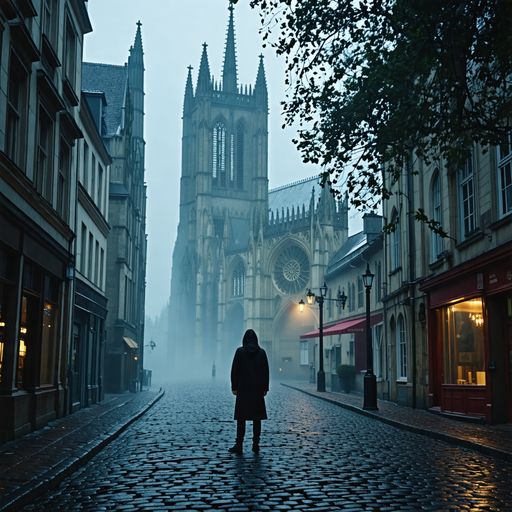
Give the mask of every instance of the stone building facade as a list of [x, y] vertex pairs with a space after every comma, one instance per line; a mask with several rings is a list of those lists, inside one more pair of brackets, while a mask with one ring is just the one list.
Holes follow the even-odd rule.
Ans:
[[145, 286], [147, 243], [146, 232], [146, 201], [144, 119], [144, 69], [141, 25], [139, 21], [134, 44], [131, 48], [127, 64], [120, 66], [92, 63], [83, 63], [83, 90], [99, 125], [103, 127], [102, 135], [111, 159], [108, 205], [110, 230], [107, 241], [105, 271], [109, 277], [106, 283], [109, 313], [105, 323], [106, 350], [105, 363], [109, 370], [105, 375], [105, 390], [114, 393], [137, 390], [141, 384], [145, 314]]

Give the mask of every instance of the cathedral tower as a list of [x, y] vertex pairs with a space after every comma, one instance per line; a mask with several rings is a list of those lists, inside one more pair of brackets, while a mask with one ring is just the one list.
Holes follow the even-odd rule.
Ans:
[[262, 219], [268, 217], [268, 99], [263, 59], [261, 55], [254, 87], [238, 84], [234, 18], [234, 7], [230, 2], [228, 25], [221, 82], [217, 82], [211, 75], [206, 42], [203, 46], [195, 91], [193, 86], [192, 67], [188, 68], [183, 107], [182, 163], [178, 233], [173, 255], [169, 320], [170, 359], [192, 364], [197, 368], [210, 369], [216, 357], [220, 306], [224, 302], [222, 289], [219, 285], [224, 279], [225, 252], [243, 249], [248, 243], [251, 219]]

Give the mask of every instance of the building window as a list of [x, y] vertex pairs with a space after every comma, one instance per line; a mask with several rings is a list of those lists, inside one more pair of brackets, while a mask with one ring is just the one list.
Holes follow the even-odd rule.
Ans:
[[56, 47], [56, 24], [58, 20], [57, 6], [57, 0], [43, 0], [43, 17], [42, 30], [48, 39], [52, 46]]
[[373, 365], [374, 375], [378, 378], [383, 378], [382, 369], [382, 360], [383, 354], [382, 352], [383, 324], [378, 324], [373, 327], [372, 343], [373, 347]]
[[93, 256], [94, 238], [92, 233], [90, 233], [89, 236], [88, 257], [88, 267], [87, 276], [90, 281], [94, 280], [93, 279]]
[[45, 275], [45, 297], [43, 309], [42, 343], [41, 347], [40, 384], [50, 385], [55, 383], [55, 362], [56, 358], [55, 329], [56, 313], [58, 297], [58, 282]]
[[103, 289], [104, 277], [104, 250], [102, 247], [101, 251], [100, 260], [100, 274], [99, 278], [100, 280], [98, 284], [98, 288], [99, 286], [102, 290]]
[[333, 306], [332, 293], [331, 289], [329, 289], [328, 294], [328, 314], [329, 318], [332, 318], [333, 316]]
[[401, 234], [400, 227], [399, 216], [396, 211], [392, 219], [392, 223], [396, 229], [391, 233], [391, 262], [392, 270], [396, 269], [400, 267], [401, 257]]
[[69, 202], [68, 191], [69, 193], [69, 180], [71, 164], [71, 150], [68, 144], [61, 137], [60, 148], [59, 167], [57, 183], [57, 199], [56, 210], [63, 220], [68, 220], [69, 210], [68, 206]]
[[348, 301], [349, 303], [349, 311], [352, 312], [355, 310], [355, 287], [354, 283], [349, 283], [348, 287], [349, 293]]
[[375, 291], [375, 296], [376, 304], [378, 304], [382, 299], [382, 269], [381, 262], [379, 261], [375, 263], [375, 274], [376, 278]]
[[471, 153], [464, 166], [459, 172], [460, 215], [462, 236], [465, 237], [470, 236], [475, 230], [475, 209], [474, 186], [473, 153]]
[[91, 181], [90, 188], [88, 191], [93, 201], [95, 200], [96, 184], [96, 158], [94, 154], [92, 154], [92, 162], [91, 177]]
[[[442, 212], [441, 205], [441, 183], [439, 171], [436, 171], [436, 175], [434, 179], [432, 190], [432, 198], [433, 220], [441, 225]], [[437, 233], [431, 232], [432, 249], [431, 250], [431, 261], [433, 262], [437, 260], [443, 251], [442, 244], [442, 237]]]
[[444, 384], [470, 384], [485, 385], [485, 373], [484, 324], [481, 298], [466, 301], [437, 310], [438, 325], [442, 326], [442, 336], [444, 367]]
[[22, 65], [13, 52], [11, 52], [11, 62], [8, 81], [7, 108], [5, 143], [5, 151], [8, 157], [16, 163], [19, 167], [23, 167], [23, 142], [25, 130], [24, 129], [26, 105], [26, 97], [27, 73]]
[[85, 189], [88, 191], [89, 171], [89, 148], [88, 144], [84, 141], [84, 164], [83, 177], [83, 181], [82, 183]]
[[240, 261], [235, 268], [233, 275], [233, 296], [240, 296], [244, 295], [245, 291], [245, 268], [244, 263]]
[[397, 360], [397, 380], [407, 380], [407, 349], [405, 333], [405, 325], [403, 316], [400, 314], [398, 318], [396, 330]]
[[225, 186], [226, 162], [225, 148], [226, 144], [226, 129], [223, 123], [217, 122], [214, 127], [213, 132], [213, 168], [212, 173], [213, 185]]
[[237, 145], [236, 152], [237, 150], [236, 161], [237, 177], [236, 177], [238, 189], [243, 189], [244, 185], [243, 179], [244, 177], [243, 166], [244, 168], [244, 124], [240, 123], [237, 128]]
[[76, 35], [71, 22], [68, 17], [66, 20], [65, 46], [64, 61], [64, 74], [74, 89], [75, 84], [76, 66], [76, 55], [77, 51], [76, 44]]
[[364, 306], [364, 299], [363, 284], [362, 277], [358, 277], [358, 308], [360, 308]]
[[52, 203], [53, 181], [53, 165], [52, 161], [53, 137], [53, 123], [52, 119], [46, 110], [40, 104], [39, 111], [37, 158], [35, 177], [35, 185], [36, 189], [48, 202]]
[[104, 171], [102, 166], [98, 163], [98, 173], [97, 194], [97, 205], [101, 212], [102, 211], [103, 201], [103, 181]]
[[308, 365], [308, 341], [306, 340], [301, 340], [300, 343], [300, 365]]
[[[341, 303], [338, 299], [336, 302], [337, 310], [337, 315], [340, 316], [342, 311]], [[338, 288], [337, 297], [341, 294], [341, 290], [342, 289]]]
[[86, 249], [87, 233], [87, 229], [84, 223], [82, 223], [81, 232], [81, 236], [80, 259], [80, 270], [81, 274], [85, 276], [86, 270]]
[[95, 270], [94, 275], [95, 275], [94, 279], [94, 283], [98, 286], [99, 286], [99, 269], [100, 265], [99, 256], [99, 241], [96, 241], [95, 252]]
[[507, 142], [498, 148], [498, 185], [499, 197], [498, 201], [499, 207], [499, 218], [506, 216], [512, 211], [512, 133], [508, 133]]

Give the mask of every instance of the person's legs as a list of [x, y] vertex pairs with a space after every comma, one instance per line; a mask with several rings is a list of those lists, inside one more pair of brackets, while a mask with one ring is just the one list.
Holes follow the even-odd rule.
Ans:
[[237, 420], [237, 431], [236, 442], [234, 446], [228, 449], [232, 453], [242, 453], [243, 449], [243, 440], [245, 435], [246, 427], [245, 420]]
[[259, 444], [261, 433], [261, 420], [253, 420], [253, 444], [252, 451], [254, 452], [258, 452], [259, 450]]

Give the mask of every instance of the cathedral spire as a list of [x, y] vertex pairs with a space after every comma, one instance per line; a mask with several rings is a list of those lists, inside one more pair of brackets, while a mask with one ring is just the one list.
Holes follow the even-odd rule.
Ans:
[[192, 66], [188, 66], [188, 73], [185, 91], [183, 113], [186, 114], [192, 109], [192, 105], [194, 96], [192, 80]]
[[132, 97], [134, 111], [133, 136], [137, 138], [143, 139], [144, 127], [144, 72], [143, 51], [141, 31], [141, 22], [138, 20], [134, 44], [129, 50], [128, 65], [128, 77], [131, 99]]
[[255, 85], [254, 92], [256, 99], [267, 106], [268, 106], [268, 96], [266, 80], [263, 60], [264, 56], [260, 53], [260, 59], [256, 81]]
[[198, 76], [198, 80], [196, 90], [196, 95], [201, 94], [208, 94], [211, 90], [211, 80], [210, 71], [207, 53], [207, 44], [203, 42], [203, 50], [199, 69]]
[[235, 43], [234, 20], [234, 14], [233, 16], [234, 6], [230, 0], [229, 9], [230, 12], [224, 59], [223, 76], [223, 91], [229, 93], [237, 93], [237, 71], [236, 54]]

